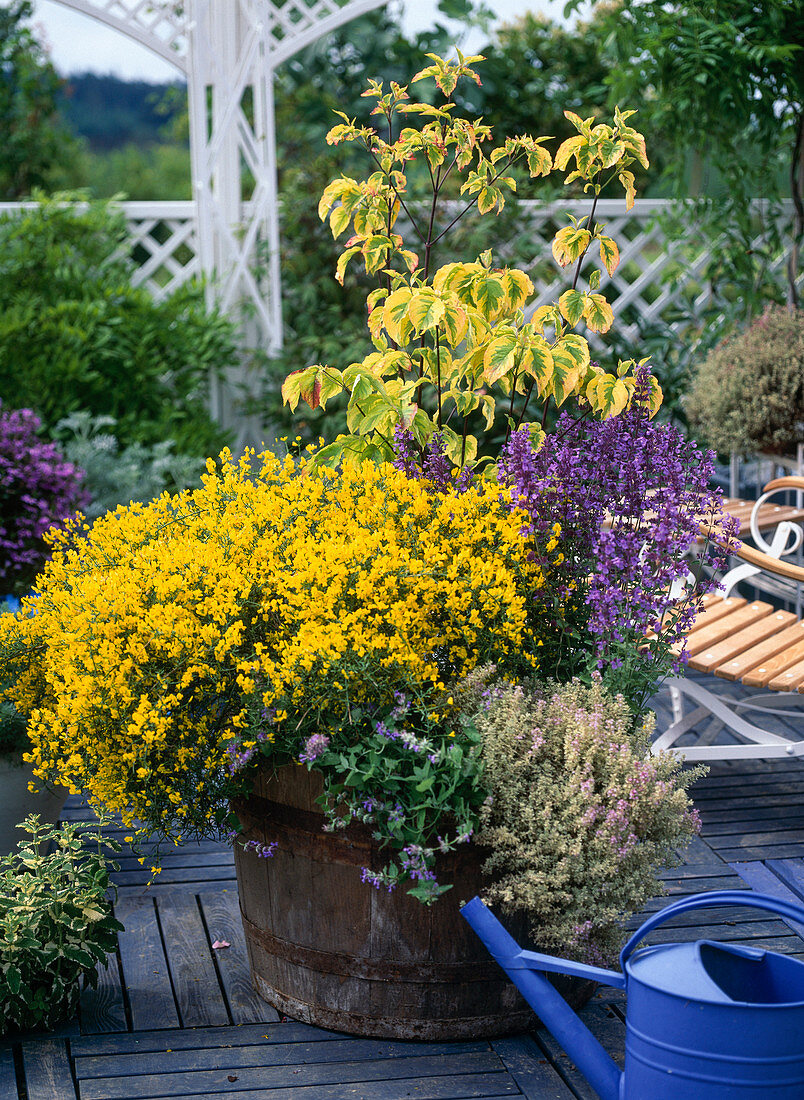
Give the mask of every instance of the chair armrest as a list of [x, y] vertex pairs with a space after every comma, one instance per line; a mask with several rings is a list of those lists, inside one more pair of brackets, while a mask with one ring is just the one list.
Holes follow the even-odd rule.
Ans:
[[767, 572], [790, 579], [799, 583], [804, 583], [804, 568], [793, 563], [776, 558], [743, 543], [739, 549], [732, 551], [733, 555]]
[[800, 475], [787, 475], [772, 480], [765, 485], [763, 491], [763, 496], [768, 493], [776, 490], [785, 489], [799, 490], [804, 491], [804, 476]]

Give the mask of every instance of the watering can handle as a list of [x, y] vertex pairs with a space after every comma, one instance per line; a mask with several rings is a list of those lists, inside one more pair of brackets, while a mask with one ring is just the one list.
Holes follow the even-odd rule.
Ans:
[[693, 909], [732, 905], [745, 906], [768, 910], [788, 919], [804, 925], [804, 908], [769, 895], [740, 890], [729, 890], [693, 895], [673, 903], [651, 917], [637, 930], [625, 945], [620, 955], [621, 968], [625, 971], [625, 962], [645, 936], [660, 924], [685, 911]]

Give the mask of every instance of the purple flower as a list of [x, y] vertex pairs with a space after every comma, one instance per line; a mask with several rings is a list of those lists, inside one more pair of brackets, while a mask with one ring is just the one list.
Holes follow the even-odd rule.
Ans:
[[48, 529], [61, 523], [89, 501], [81, 486], [85, 474], [66, 460], [55, 444], [40, 440], [41, 420], [30, 410], [4, 410], [0, 407], [0, 585], [24, 591], [47, 560], [48, 548], [42, 537]]
[[279, 842], [273, 841], [266, 845], [253, 839], [244, 843], [243, 847], [245, 851], [252, 851], [260, 858], [272, 858]]
[[330, 739], [328, 735], [317, 733], [312, 735], [307, 739], [304, 749], [299, 758], [299, 763], [308, 763], [313, 761], [323, 753], [329, 745]]
[[466, 491], [473, 482], [473, 470], [469, 467], [464, 467], [455, 479], [451, 463], [447, 456], [443, 434], [439, 432], [434, 432], [419, 455], [415, 439], [410, 431], [397, 424], [394, 433], [394, 448], [395, 456], [393, 463], [396, 468], [402, 470], [412, 479], [428, 481], [435, 491], [443, 493], [449, 490]]
[[[645, 366], [638, 370], [635, 396], [628, 410], [604, 421], [574, 420], [564, 412], [539, 453], [534, 451], [527, 428], [512, 434], [500, 462], [500, 479], [512, 487], [514, 500], [530, 517], [523, 534], [542, 544], [559, 523], [562, 561], [550, 565], [555, 616], [574, 615], [578, 634], [590, 636], [599, 668], [617, 669], [622, 663], [624, 648], [647, 662], [656, 660], [659, 650], [643, 644], [648, 633], [660, 625], [662, 652], [683, 641], [706, 591], [716, 586], [714, 580], [702, 578], [691, 598], [680, 604], [668, 594], [674, 582], [686, 577], [691, 563], [685, 556], [699, 536], [701, 520], [720, 528], [724, 535], [704, 546], [703, 563], [715, 571], [725, 563], [727, 546], [736, 538], [737, 522], [723, 514], [721, 491], [709, 489], [714, 454], [700, 451], [695, 441], [686, 441], [672, 425], [653, 422], [647, 409], [651, 374]], [[674, 662], [683, 662], [683, 649]]]

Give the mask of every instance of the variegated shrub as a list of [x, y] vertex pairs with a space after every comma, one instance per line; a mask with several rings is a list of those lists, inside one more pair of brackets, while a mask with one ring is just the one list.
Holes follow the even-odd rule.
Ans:
[[[361, 263], [381, 284], [367, 297], [368, 324], [375, 351], [343, 369], [320, 363], [292, 373], [283, 386], [284, 399], [294, 410], [301, 398], [315, 408], [348, 391], [348, 435], [319, 452], [319, 463], [339, 458], [346, 451], [368, 458], [389, 458], [397, 425], [410, 430], [421, 447], [438, 431], [454, 466], [475, 463], [479, 440], [470, 433], [471, 418], [480, 411], [489, 430], [502, 401], [512, 429], [532, 418], [534, 434], [539, 435], [551, 402], [560, 407], [572, 399], [603, 418], [626, 409], [634, 390], [633, 361], [622, 362], [614, 375], [592, 362], [585, 330], [602, 334], [613, 324], [613, 310], [599, 287], [603, 268], [611, 275], [619, 263], [619, 247], [594, 218], [599, 196], [615, 180], [622, 186], [629, 209], [635, 197], [632, 163], [648, 164], [643, 136], [627, 124], [633, 112], [616, 109], [612, 125], [565, 113], [578, 132], [550, 154], [546, 137], [516, 136], [494, 145], [490, 128], [479, 120], [457, 117], [449, 98], [460, 80], [480, 81], [473, 65], [483, 58], [458, 55], [455, 61], [428, 55], [432, 62], [413, 77], [412, 84], [432, 77], [445, 101], [440, 105], [411, 101], [406, 87], [372, 81], [364, 96], [376, 102], [372, 112], [385, 132], [344, 117], [328, 134], [330, 144], [350, 142], [363, 146], [374, 171], [362, 181], [343, 174], [329, 184], [319, 202], [319, 216], [328, 221], [335, 239], [347, 235], [335, 276], [342, 284], [350, 262]], [[454, 224], [475, 207], [481, 216], [500, 211], [516, 183], [511, 172], [517, 164], [536, 178], [566, 172], [566, 183], [581, 181], [590, 198], [589, 216], [558, 230], [551, 250], [561, 267], [575, 266], [570, 286], [554, 304], [543, 306], [525, 319], [534, 284], [524, 270], [496, 265], [489, 250], [473, 261], [434, 265], [434, 252]], [[429, 177], [431, 197], [427, 204], [410, 201], [409, 176]], [[662, 394], [654, 381], [653, 400], [657, 408]], [[411, 115], [421, 120], [420, 128], [404, 124]], [[587, 267], [593, 256], [601, 266]]]

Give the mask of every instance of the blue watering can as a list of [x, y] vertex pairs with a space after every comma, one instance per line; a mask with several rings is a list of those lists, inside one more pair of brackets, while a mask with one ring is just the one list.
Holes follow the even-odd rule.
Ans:
[[[463, 916], [603, 1100], [804, 1100], [804, 962], [766, 950], [707, 941], [663, 944], [634, 951], [642, 939], [659, 924], [690, 909], [732, 905], [765, 909], [804, 925], [804, 908], [749, 891], [720, 891], [683, 898], [649, 918], [630, 939], [620, 954], [621, 973], [522, 949], [477, 896], [460, 910]], [[623, 1073], [552, 985], [539, 970], [581, 976], [627, 991], [625, 1067]]]

